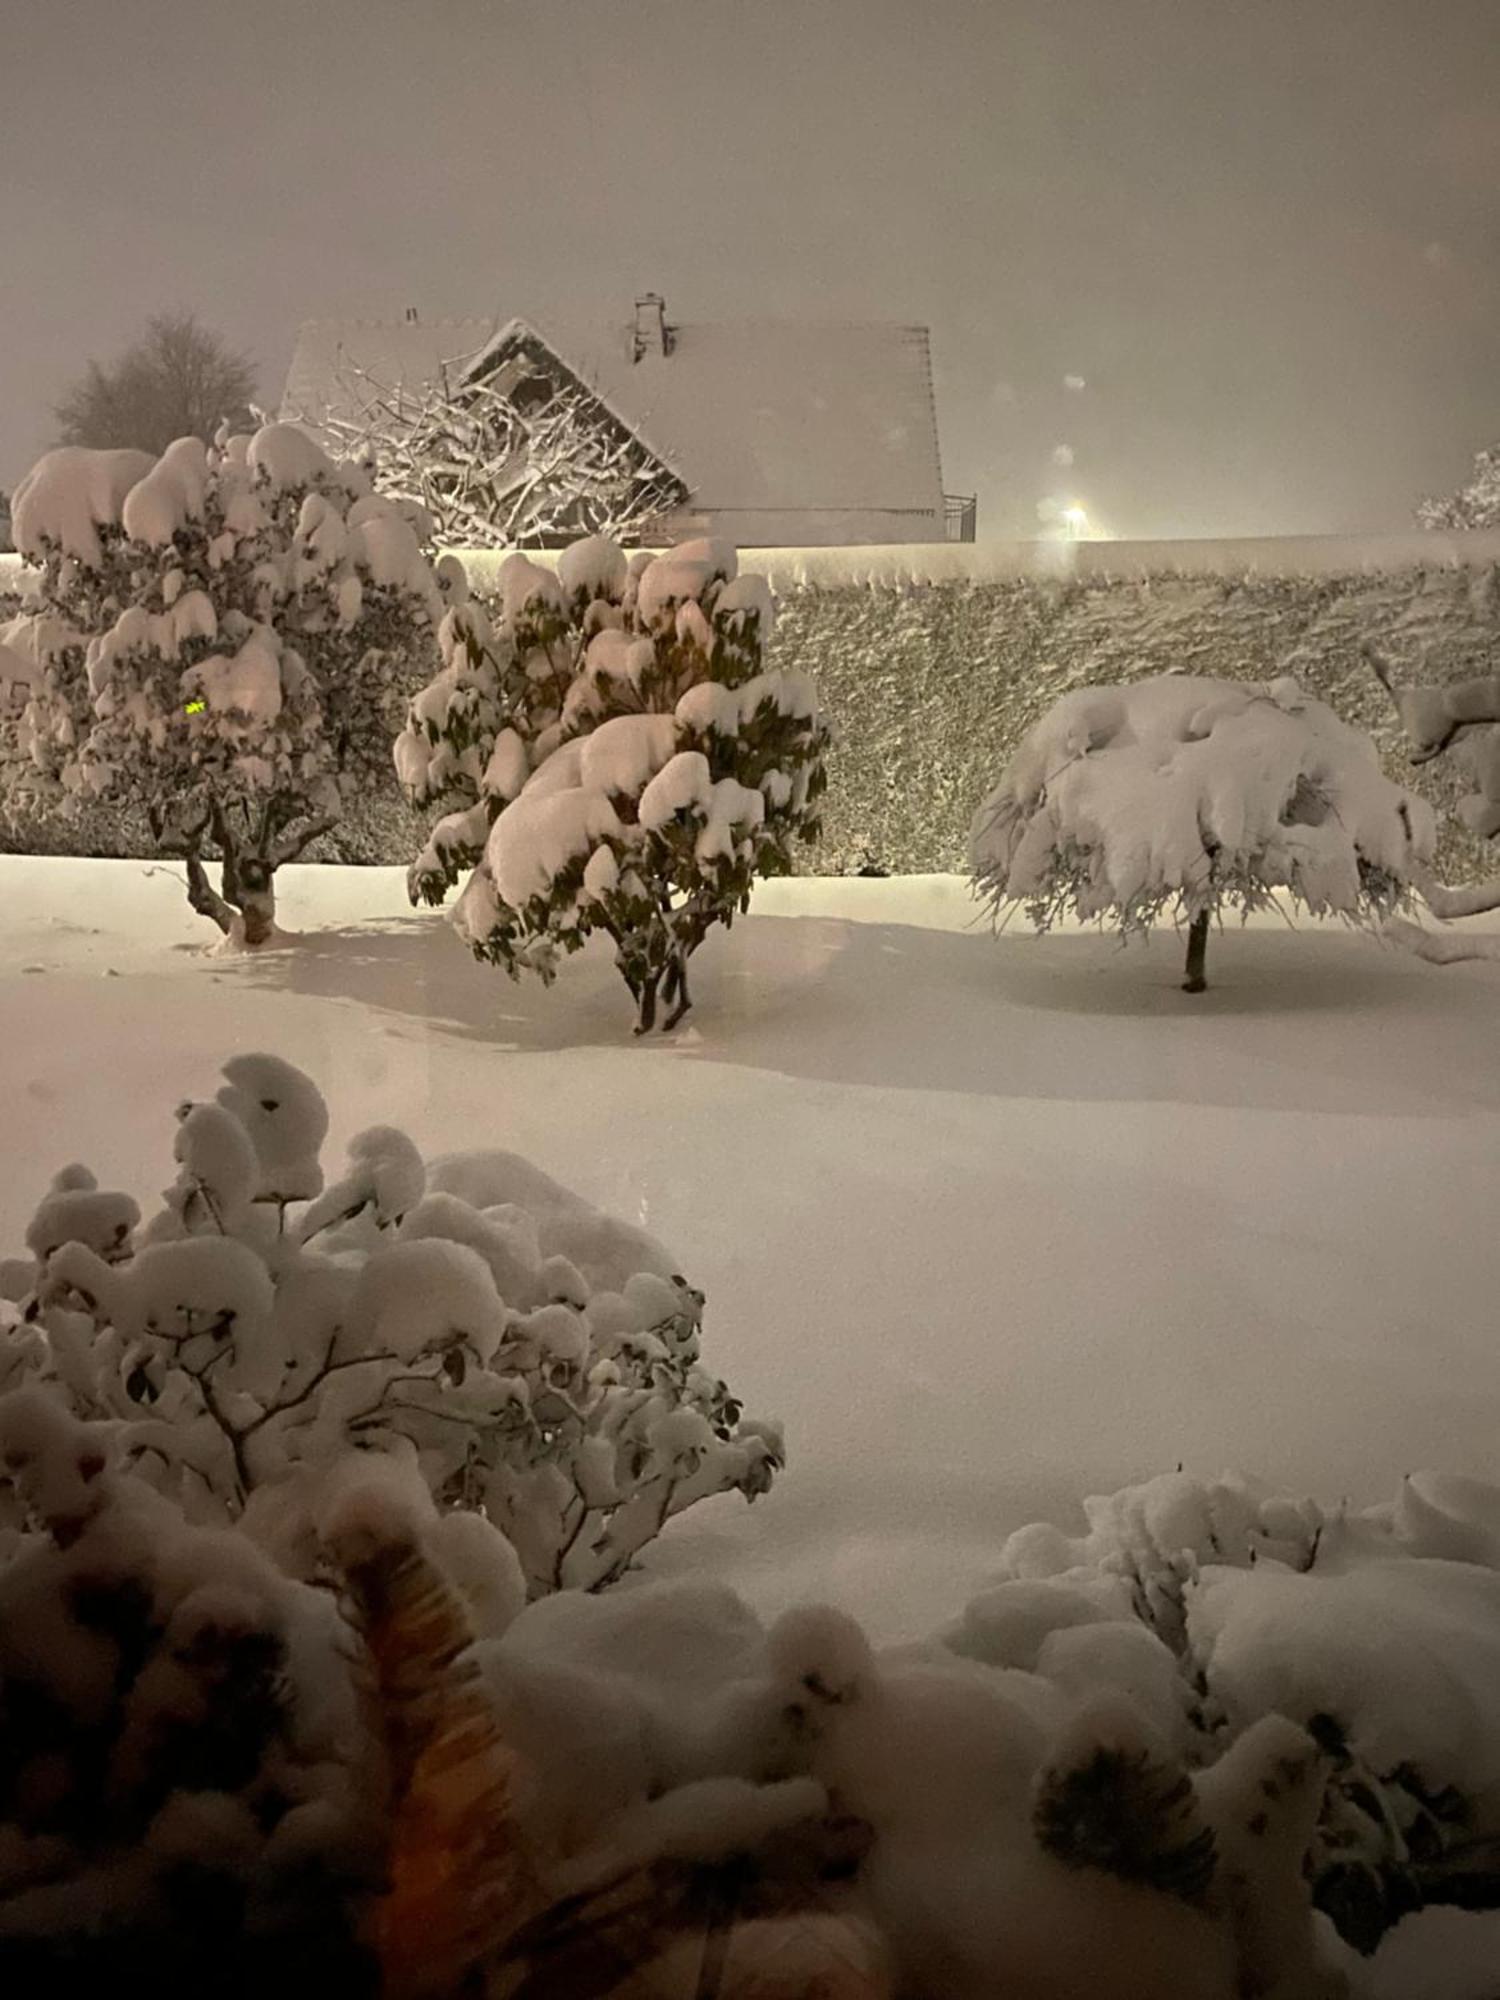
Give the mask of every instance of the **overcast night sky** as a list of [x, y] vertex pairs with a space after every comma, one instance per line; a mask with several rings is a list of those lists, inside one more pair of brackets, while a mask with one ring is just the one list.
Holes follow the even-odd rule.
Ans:
[[277, 398], [296, 323], [304, 317], [472, 314], [625, 318], [637, 291], [663, 290], [672, 318], [911, 319], [933, 328], [945, 485], [981, 494], [981, 532], [1032, 535], [1043, 499], [1080, 499], [1103, 527], [1128, 535], [1306, 532], [1407, 527], [1418, 494], [1459, 483], [1475, 447], [1500, 438], [1500, 0], [652, 0], [148, 0], [1, 0], [0, 485], [10, 485], [52, 437], [51, 406], [90, 357], [108, 360], [162, 307], [188, 307], [257, 361], [264, 399]]

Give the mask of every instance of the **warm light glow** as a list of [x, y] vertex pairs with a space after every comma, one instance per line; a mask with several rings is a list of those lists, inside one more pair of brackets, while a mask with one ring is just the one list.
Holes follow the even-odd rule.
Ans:
[[1088, 525], [1088, 516], [1085, 508], [1075, 503], [1064, 508], [1061, 517], [1071, 536], [1075, 540], [1083, 538]]

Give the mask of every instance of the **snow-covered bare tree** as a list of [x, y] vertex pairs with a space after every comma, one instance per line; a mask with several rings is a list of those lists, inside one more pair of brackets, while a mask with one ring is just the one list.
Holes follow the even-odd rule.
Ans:
[[246, 426], [255, 389], [254, 367], [188, 312], [153, 316], [143, 336], [108, 369], [93, 361], [56, 408], [61, 444], [96, 449], [137, 449], [159, 455], [175, 440], [188, 435], [209, 441], [225, 422], [238, 429]]
[[339, 407], [314, 414], [317, 426], [339, 455], [370, 463], [378, 490], [422, 504], [432, 518], [439, 541], [445, 547], [540, 548], [597, 533], [634, 543], [651, 538], [662, 518], [688, 498], [682, 482], [586, 387], [566, 377], [526, 376], [527, 395], [507, 379], [471, 379], [448, 369], [428, 383], [385, 382], [359, 367], [345, 370]]
[[[1448, 755], [1469, 787], [1455, 807], [1459, 819], [1474, 836], [1487, 842], [1500, 836], [1500, 676], [1486, 676], [1445, 684], [1398, 685], [1395, 667], [1379, 646], [1366, 645], [1365, 656], [1393, 700], [1409, 744], [1412, 764], [1420, 765]], [[1399, 918], [1387, 924], [1386, 934], [1433, 964], [1500, 956], [1500, 936], [1484, 932], [1434, 931]], [[1425, 906], [1441, 921], [1500, 911], [1500, 877], [1456, 888], [1440, 882], [1427, 856], [1412, 875]]]
[[437, 902], [462, 867], [478, 856], [453, 921], [479, 957], [551, 980], [561, 958], [599, 931], [612, 938], [618, 967], [637, 1005], [637, 1032], [672, 1028], [688, 1010], [687, 961], [713, 928], [745, 909], [756, 877], [791, 872], [793, 842], [815, 838], [828, 734], [811, 681], [801, 673], [763, 666], [774, 606], [763, 578], [739, 575], [735, 550], [716, 540], [687, 543], [654, 560], [593, 537], [564, 551], [556, 573], [515, 555], [502, 567], [499, 623], [487, 636], [455, 618], [444, 641], [449, 664], [415, 702], [395, 757], [410, 797], [455, 802], [413, 870], [412, 894]]
[[[155, 461], [145, 453], [64, 448], [45, 455], [16, 490], [15, 531], [20, 549], [41, 571], [27, 614], [1, 631], [0, 788], [13, 811], [48, 803], [124, 802], [142, 807], [162, 852], [185, 859], [190, 903], [232, 939], [254, 947], [274, 937], [275, 872], [337, 823], [347, 797], [385, 767], [390, 737], [432, 645], [445, 606], [439, 577], [423, 549], [431, 528], [418, 509], [375, 495], [360, 468], [335, 466], [308, 436], [290, 425], [267, 425], [252, 435], [223, 435], [214, 447], [182, 437]], [[213, 854], [223, 863], [220, 887], [212, 885], [205, 862]]]
[[516, 1551], [533, 1595], [562, 1587], [595, 1588], [619, 1576], [669, 1519], [710, 1493], [765, 1491], [783, 1457], [776, 1427], [742, 1418], [740, 1404], [699, 1359], [702, 1301], [649, 1236], [600, 1213], [513, 1154], [455, 1155], [428, 1168], [404, 1134], [379, 1126], [353, 1139], [342, 1174], [325, 1186], [319, 1160], [329, 1115], [312, 1081], [279, 1058], [242, 1054], [227, 1063], [217, 1100], [180, 1106], [175, 1152], [180, 1172], [148, 1226], [130, 1195], [102, 1191], [83, 1167], [57, 1176], [27, 1232], [28, 1255], [0, 1269], [0, 1383], [55, 1382], [80, 1417], [112, 1423], [125, 1461], [200, 1519], [250, 1519], [284, 1552], [304, 1548], [324, 1475], [354, 1447], [411, 1457], [442, 1507], [466, 1511], [481, 1542], [492, 1521]]
[[1112, 917], [1123, 932], [1144, 932], [1168, 910], [1188, 926], [1185, 991], [1203, 991], [1208, 929], [1225, 908], [1266, 908], [1279, 890], [1313, 914], [1377, 920], [1400, 908], [1434, 847], [1435, 825], [1429, 804], [1385, 778], [1373, 742], [1285, 677], [1266, 685], [1165, 674], [1130, 685], [1076, 690], [1063, 697], [1024, 738], [998, 786], [981, 805], [971, 828], [971, 863], [975, 887], [996, 912], [1019, 904], [1039, 930], [1066, 913], [1085, 920]]
[[1500, 527], [1500, 444], [1476, 452], [1470, 478], [1452, 494], [1445, 496], [1430, 496], [1419, 503], [1417, 513], [1422, 526], [1432, 529], [1469, 530]]

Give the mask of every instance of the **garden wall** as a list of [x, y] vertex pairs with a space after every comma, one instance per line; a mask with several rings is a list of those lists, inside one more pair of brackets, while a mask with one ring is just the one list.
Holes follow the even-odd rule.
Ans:
[[[1026, 727], [1069, 688], [1175, 669], [1262, 680], [1287, 672], [1377, 737], [1391, 770], [1446, 805], [1454, 785], [1440, 765], [1411, 774], [1388, 701], [1359, 650], [1373, 640], [1411, 677], [1446, 679], [1500, 670], [1500, 532], [1349, 539], [1310, 538], [1225, 542], [962, 545], [883, 549], [747, 551], [745, 564], [769, 574], [781, 602], [774, 656], [812, 670], [837, 728], [823, 838], [808, 867], [846, 873], [870, 862], [895, 873], [961, 868], [969, 817]], [[368, 800], [319, 858], [405, 863], [421, 842], [393, 782], [388, 797]], [[92, 826], [23, 828], [0, 844], [59, 852], [129, 853], [140, 835], [96, 821]], [[1451, 834], [1449, 866], [1469, 873], [1477, 858], [1462, 834]], [[475, 586], [483, 593], [498, 557], [468, 557]]]

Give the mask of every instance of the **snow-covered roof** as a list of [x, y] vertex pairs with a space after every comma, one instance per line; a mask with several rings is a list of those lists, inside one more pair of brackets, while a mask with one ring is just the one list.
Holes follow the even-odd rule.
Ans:
[[[630, 324], [583, 328], [531, 321], [544, 340], [687, 483], [699, 510], [745, 513], [789, 509], [942, 513], [942, 486], [927, 328], [901, 324], [752, 321], [675, 325], [671, 350], [633, 360]], [[422, 322], [309, 321], [300, 329], [286, 384], [282, 415], [316, 425], [328, 411], [355, 416], [360, 371], [384, 385], [415, 390], [445, 368], [460, 373], [515, 322], [499, 317]]]

